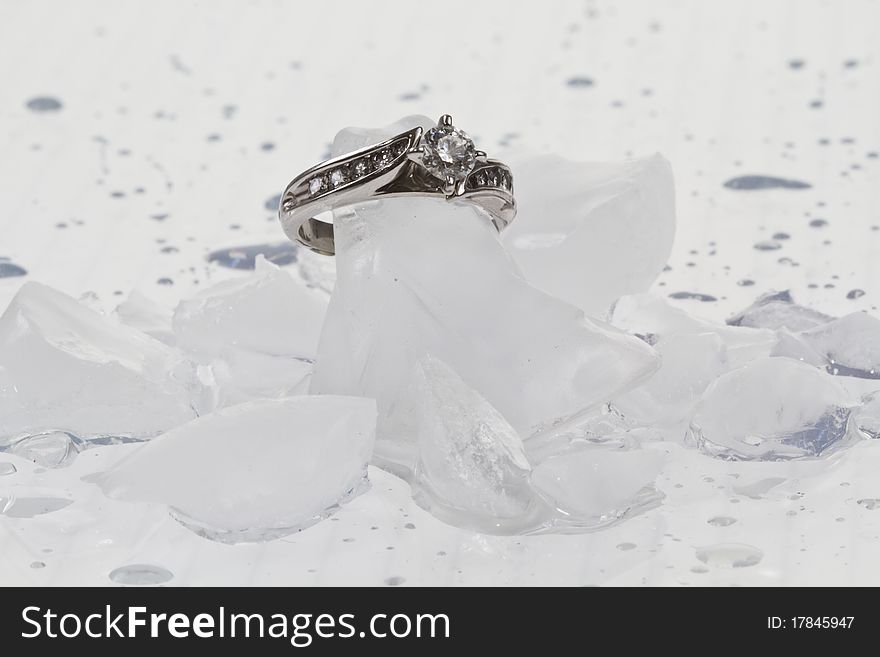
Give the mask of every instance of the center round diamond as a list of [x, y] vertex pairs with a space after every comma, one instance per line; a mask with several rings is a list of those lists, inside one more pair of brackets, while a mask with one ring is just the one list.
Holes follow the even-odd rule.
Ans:
[[445, 126], [441, 125], [430, 129], [425, 134], [423, 140], [424, 150], [422, 161], [430, 173], [444, 180], [451, 177], [457, 180], [463, 179], [474, 167], [476, 160], [476, 149], [473, 142], [466, 133], [451, 126]]

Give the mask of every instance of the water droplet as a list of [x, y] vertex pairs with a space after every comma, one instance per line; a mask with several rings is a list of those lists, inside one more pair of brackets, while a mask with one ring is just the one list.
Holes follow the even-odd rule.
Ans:
[[786, 481], [786, 478], [776, 477], [762, 479], [751, 483], [739, 485], [735, 485], [733, 489], [735, 493], [755, 499], [759, 499], [763, 495], [773, 488]]
[[109, 578], [116, 583], [126, 585], [155, 585], [170, 581], [174, 577], [171, 572], [162, 567], [148, 564], [132, 564], [115, 569], [110, 573]]
[[777, 232], [771, 237], [775, 240], [786, 240], [790, 239], [790, 235], [788, 233], [782, 232]]
[[864, 498], [858, 500], [857, 503], [862, 506], [869, 510], [875, 510], [880, 509], [880, 498]]
[[0, 262], [0, 278], [4, 278], [22, 276], [27, 275], [27, 271], [20, 266], [10, 262]]
[[264, 208], [269, 211], [273, 212], [277, 212], [280, 204], [282, 195], [281, 194], [277, 194], [273, 196], [268, 198], [264, 203]]
[[771, 251], [780, 249], [782, 245], [778, 242], [773, 240], [768, 240], [764, 241], [761, 241], [754, 244], [753, 248], [760, 251]]
[[219, 250], [213, 252], [208, 255], [208, 261], [216, 263], [221, 266], [234, 269], [251, 270], [255, 268], [256, 256], [262, 254], [270, 262], [279, 266], [291, 264], [298, 260], [297, 246], [290, 242], [280, 242], [280, 243], [252, 245]]
[[864, 291], [860, 289], [853, 289], [847, 293], [846, 298], [849, 299], [857, 299], [865, 295]]
[[4, 515], [11, 518], [30, 518], [60, 510], [72, 504], [72, 500], [64, 498], [46, 497], [16, 497], [14, 495], [8, 498], [0, 497], [0, 515]]
[[44, 562], [40, 561], [35, 561], [30, 564], [30, 568], [35, 569], [41, 569], [45, 567], [46, 565]]
[[680, 299], [690, 299], [702, 302], [713, 302], [717, 301], [717, 298], [711, 295], [700, 293], [681, 291], [683, 292], [676, 292], [669, 294], [669, 298]]
[[806, 62], [802, 59], [791, 59], [788, 63], [789, 68], [793, 70], [797, 70], [802, 69]]
[[745, 287], [749, 286], [753, 286], [755, 284], [753, 280], [749, 279], [741, 279], [741, 280], [737, 282], [737, 285]]
[[412, 523], [406, 523], [404, 526], [404, 528], [409, 529], [414, 529], [417, 527]]
[[815, 228], [822, 228], [828, 225], [828, 221], [824, 219], [818, 218], [810, 221], [808, 226]]
[[617, 549], [623, 551], [627, 551], [635, 549], [637, 546], [636, 544], [629, 542], [623, 542], [616, 546]]
[[726, 516], [717, 516], [709, 519], [707, 523], [713, 526], [722, 527], [726, 527], [734, 524], [738, 521], [735, 518]]
[[37, 97], [27, 100], [26, 107], [32, 111], [37, 112], [48, 112], [59, 111], [63, 106], [62, 102], [54, 97], [44, 96]]
[[777, 189], [806, 189], [812, 187], [809, 183], [802, 181], [771, 176], [757, 175], [746, 175], [733, 178], [724, 183], [724, 187], [736, 190], [754, 190]]
[[2, 462], [0, 465], [0, 476], [9, 475], [13, 474], [18, 471], [13, 463], [6, 462]]
[[584, 76], [576, 76], [571, 78], [566, 82], [567, 86], [577, 88], [586, 88], [594, 86], [594, 81], [592, 78]]
[[403, 584], [407, 580], [403, 577], [399, 576], [392, 576], [384, 580], [384, 583], [389, 586], [398, 586]]
[[723, 543], [696, 549], [696, 558], [708, 566], [716, 568], [742, 568], [757, 565], [763, 558], [763, 552], [757, 548], [745, 544], [729, 543]]

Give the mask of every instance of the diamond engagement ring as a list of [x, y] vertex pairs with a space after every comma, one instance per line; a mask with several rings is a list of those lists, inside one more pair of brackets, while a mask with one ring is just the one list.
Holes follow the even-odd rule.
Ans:
[[[454, 127], [451, 115], [443, 115], [436, 126], [426, 131], [418, 127], [381, 142], [318, 164], [299, 175], [287, 186], [280, 200], [279, 216], [285, 232], [290, 239], [298, 241], [317, 253], [333, 256], [335, 252], [332, 213], [344, 207], [392, 197], [431, 197], [474, 205], [485, 212], [499, 232], [512, 221], [516, 213], [511, 170], [505, 164], [487, 158], [486, 153], [476, 149], [472, 140], [462, 131]], [[329, 218], [322, 220], [317, 217], [324, 213]]]

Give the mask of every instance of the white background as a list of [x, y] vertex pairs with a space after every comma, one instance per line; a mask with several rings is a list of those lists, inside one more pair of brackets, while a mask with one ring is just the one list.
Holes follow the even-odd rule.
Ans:
[[[577, 159], [611, 160], [661, 151], [673, 164], [677, 181], [679, 231], [669, 266], [654, 288], [661, 293], [685, 291], [714, 295], [716, 302], [681, 301], [691, 311], [720, 320], [768, 289], [791, 289], [797, 301], [832, 314], [876, 308], [880, 236], [880, 118], [880, 3], [871, 0], [547, 2], [476, 1], [414, 2], [62, 2], [4, 0], [0, 2], [0, 255], [29, 271], [28, 276], [0, 279], [0, 308], [25, 280], [39, 280], [78, 296], [90, 290], [109, 309], [135, 287], [171, 306], [182, 295], [235, 272], [207, 265], [205, 254], [216, 248], [284, 239], [273, 213], [263, 207], [296, 173], [320, 159], [334, 133], [344, 125], [381, 126], [409, 113], [452, 114], [485, 151], [502, 158], [511, 150], [553, 151]], [[878, 583], [880, 576], [874, 557], [880, 518], [854, 503], [857, 497], [880, 497], [867, 468], [877, 457], [820, 465], [829, 471], [802, 483], [803, 466], [792, 466], [792, 478], [760, 502], [744, 496], [732, 506], [731, 467], [694, 455], [693, 470], [667, 473], [665, 507], [598, 534], [531, 538], [486, 537], [446, 527], [411, 504], [405, 483], [373, 470], [374, 489], [330, 520], [294, 537], [264, 545], [228, 547], [198, 539], [167, 518], [163, 510], [108, 502], [100, 513], [84, 508], [63, 534], [41, 521], [0, 519], [0, 584], [106, 584], [109, 570], [127, 563], [156, 563], [174, 572], [174, 584], [379, 584], [395, 576], [410, 584], [569, 584]], [[766, 556], [757, 567], [696, 573], [695, 547], [719, 541], [758, 545]], [[806, 190], [736, 191], [723, 188], [725, 180], [750, 173], [809, 181]], [[42, 95], [64, 103], [58, 112], [33, 112], [25, 104]], [[752, 245], [782, 231], [790, 236], [777, 251], [757, 251]], [[79, 462], [68, 474], [76, 497], [100, 494], [77, 481]], [[741, 521], [726, 529], [706, 525], [714, 515], [736, 515]], [[570, 86], [571, 78], [591, 78], [592, 86]], [[822, 229], [808, 226], [817, 217], [830, 222]], [[853, 288], [867, 292], [857, 300], [846, 297]]]

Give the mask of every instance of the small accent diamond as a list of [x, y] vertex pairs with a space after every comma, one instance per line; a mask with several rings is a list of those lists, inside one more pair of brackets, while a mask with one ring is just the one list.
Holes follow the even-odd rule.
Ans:
[[385, 148], [379, 152], [374, 154], [372, 158], [374, 163], [377, 167], [381, 167], [387, 165], [391, 158], [391, 153], [389, 149]]
[[362, 177], [368, 173], [370, 169], [369, 162], [368, 158], [362, 158], [355, 162], [352, 168], [353, 177], [358, 178]]
[[330, 175], [330, 182], [333, 187], [338, 187], [348, 181], [348, 176], [347, 172], [342, 166], [333, 170]]
[[319, 176], [314, 178], [309, 181], [309, 193], [313, 196], [319, 193], [324, 187], [324, 178]]

